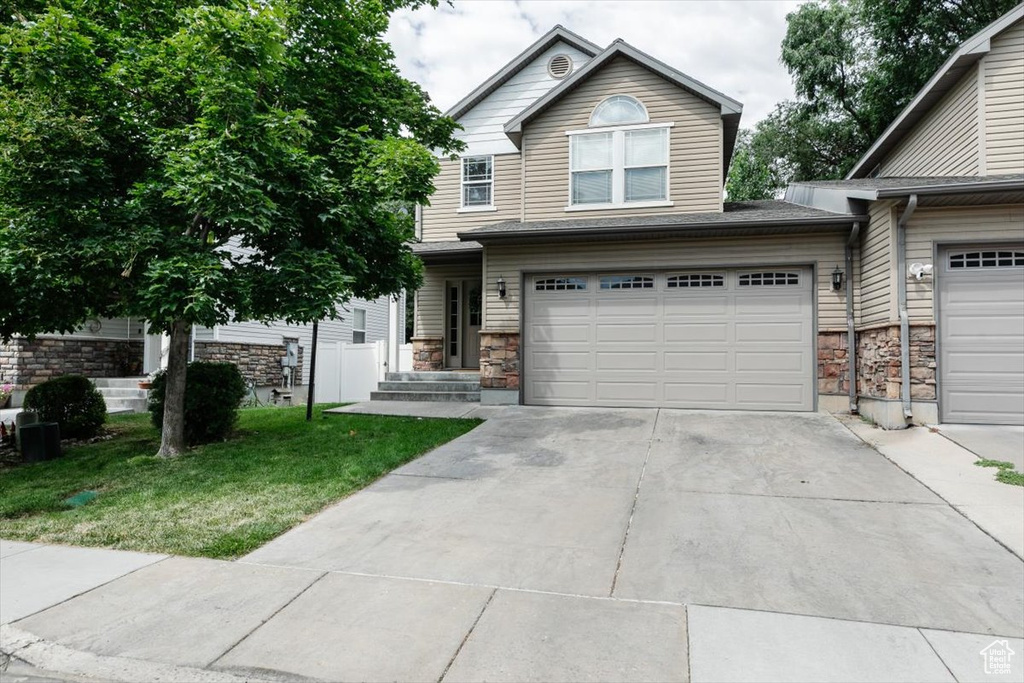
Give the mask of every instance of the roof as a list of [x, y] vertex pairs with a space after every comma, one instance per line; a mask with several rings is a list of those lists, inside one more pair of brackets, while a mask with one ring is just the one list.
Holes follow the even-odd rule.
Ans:
[[731, 160], [743, 104], [669, 66], [619, 39], [606, 49], [589, 62], [522, 111], [504, 126], [505, 132], [517, 147], [521, 145], [523, 127], [540, 115], [563, 97], [577, 88], [609, 62], [617, 57], [624, 57], [720, 109], [724, 124], [723, 167], [726, 174]]
[[412, 251], [424, 261], [433, 264], [473, 261], [482, 257], [483, 246], [478, 242], [453, 240], [454, 241], [438, 241], [418, 242], [412, 244]]
[[907, 196], [914, 194], [922, 196], [953, 195], [982, 195], [991, 196], [995, 193], [1018, 193], [1024, 191], [1024, 174], [1011, 174], [1007, 175], [973, 176], [887, 177], [800, 182], [791, 184], [786, 193], [786, 201], [803, 206], [827, 210], [847, 209], [850, 200], [874, 200]]
[[801, 206], [788, 202], [771, 200], [726, 203], [723, 212], [628, 216], [606, 218], [524, 222], [516, 221], [501, 222], [459, 233], [460, 239], [482, 242], [523, 238], [608, 237], [630, 238], [656, 236], [705, 236], [715, 234], [756, 234], [768, 231], [776, 233], [805, 231], [815, 227], [848, 227], [853, 221], [864, 220], [865, 216], [837, 213]]
[[964, 42], [947, 60], [868, 150], [847, 175], [848, 179], [860, 178], [868, 175], [881, 161], [890, 152], [899, 144], [907, 133], [922, 120], [936, 103], [952, 89], [961, 78], [972, 66], [989, 52], [991, 39], [1017, 21], [1024, 18], [1024, 3], [1022, 3]]
[[538, 56], [557, 42], [564, 42], [592, 57], [598, 54], [602, 48], [559, 25], [553, 28], [451, 108], [444, 114], [454, 119], [459, 119], [476, 105], [528, 65]]

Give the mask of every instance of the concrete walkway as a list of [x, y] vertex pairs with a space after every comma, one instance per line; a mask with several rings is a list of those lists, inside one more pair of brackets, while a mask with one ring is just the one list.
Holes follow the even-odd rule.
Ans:
[[[0, 631], [0, 645], [25, 666], [106, 680], [247, 680], [624, 681], [921, 681], [1022, 680], [1024, 653], [1024, 563], [927, 487], [827, 415], [540, 408], [493, 408], [482, 427], [420, 458], [237, 562], [95, 551], [121, 578], [98, 577], [83, 595], [81, 584], [19, 610]], [[77, 549], [1, 543], [0, 573], [5, 587], [18, 572], [17, 558], [48, 551], [55, 566], [85, 562]], [[981, 651], [997, 640], [1015, 653], [1008, 676], [987, 676]], [[47, 569], [34, 566], [35, 581], [45, 585]]]

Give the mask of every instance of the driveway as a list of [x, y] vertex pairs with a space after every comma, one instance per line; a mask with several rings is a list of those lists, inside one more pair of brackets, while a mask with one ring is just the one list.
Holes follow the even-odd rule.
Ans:
[[[827, 415], [516, 407], [500, 410], [474, 431], [418, 459], [235, 563], [170, 558], [14, 625], [36, 636], [93, 652], [254, 675], [268, 673], [338, 680], [952, 680], [970, 680], [982, 662], [977, 653], [997, 636], [1024, 636], [1024, 564], [948, 504]], [[259, 601], [246, 586], [261, 584]]]

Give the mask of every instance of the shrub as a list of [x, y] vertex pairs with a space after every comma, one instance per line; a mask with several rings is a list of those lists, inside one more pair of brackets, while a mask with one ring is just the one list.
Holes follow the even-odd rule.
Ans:
[[[245, 382], [237, 366], [231, 363], [198, 361], [190, 363], [187, 367], [184, 416], [184, 425], [186, 444], [193, 445], [224, 439], [230, 432], [237, 419], [239, 406], [247, 391]], [[154, 376], [149, 395], [149, 408], [153, 424], [162, 430], [166, 384], [166, 372], [160, 371]]]
[[35, 411], [42, 422], [58, 422], [61, 438], [89, 438], [96, 435], [106, 419], [107, 408], [103, 397], [88, 378], [78, 375], [63, 375], [33, 387], [26, 393], [23, 409]]

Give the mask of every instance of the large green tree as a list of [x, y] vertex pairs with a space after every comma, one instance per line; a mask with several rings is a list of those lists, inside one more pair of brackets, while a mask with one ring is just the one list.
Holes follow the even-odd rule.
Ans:
[[779, 169], [777, 192], [792, 180], [842, 178], [960, 43], [1012, 8], [1019, 0], [811, 0], [787, 16], [787, 32], [781, 46], [781, 60], [792, 77], [796, 99], [781, 102], [771, 114], [754, 127], [748, 145], [737, 150], [752, 150], [757, 172], [746, 163], [731, 167], [730, 175], [758, 176]]
[[133, 316], [170, 335], [166, 406], [160, 455], [175, 455], [183, 449], [182, 417], [188, 340], [192, 325], [211, 326], [233, 320], [308, 322], [336, 315], [337, 303], [353, 296], [371, 298], [417, 287], [421, 266], [407, 246], [413, 235], [411, 214], [397, 207], [427, 201], [438, 166], [431, 150], [449, 153], [461, 147], [453, 136], [457, 125], [438, 111], [418, 86], [400, 76], [384, 37], [390, 12], [423, 0], [154, 0], [139, 4], [110, 0], [27, 1], [6, 11], [0, 33], [0, 278], [4, 285], [0, 337], [71, 331], [93, 316]]

